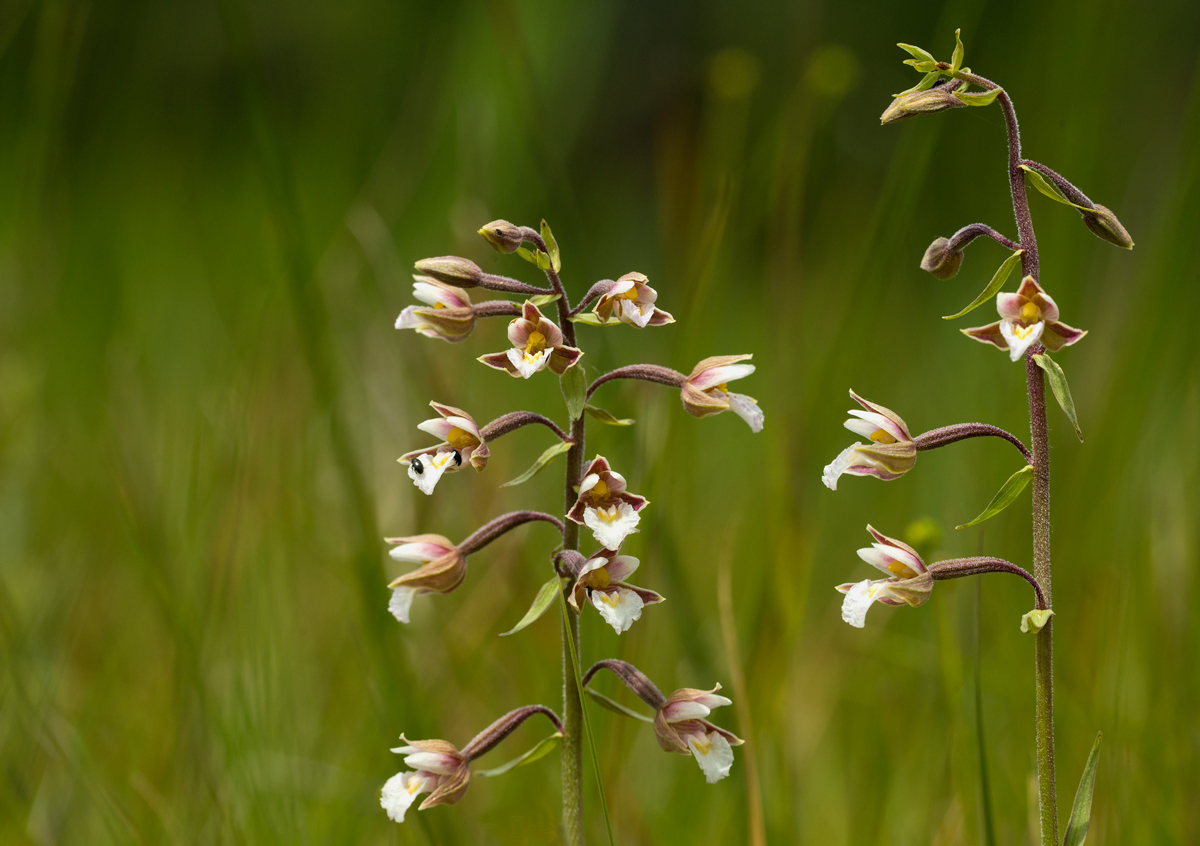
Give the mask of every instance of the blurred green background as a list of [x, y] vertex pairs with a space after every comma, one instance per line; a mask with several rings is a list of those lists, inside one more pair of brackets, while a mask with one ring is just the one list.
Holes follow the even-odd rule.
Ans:
[[[862, 632], [842, 624], [834, 585], [871, 575], [855, 555], [867, 522], [894, 536], [922, 518], [941, 527], [938, 556], [990, 553], [1029, 566], [1028, 498], [982, 527], [957, 532], [1019, 464], [1008, 446], [976, 440], [921, 457], [915, 471], [893, 483], [847, 478], [836, 495], [820, 486], [821, 467], [853, 439], [841, 426], [850, 388], [899, 412], [915, 431], [973, 419], [1028, 433], [1022, 367], [956, 331], [994, 318], [986, 308], [955, 324], [940, 320], [976, 295], [1004, 255], [993, 243], [972, 245], [959, 277], [942, 283], [916, 269], [930, 240], [980, 220], [1014, 237], [999, 108], [967, 110], [880, 128], [889, 95], [916, 82], [897, 40], [948, 56], [961, 26], [971, 67], [1009, 89], [1023, 122], [1025, 149], [1118, 213], [1138, 244], [1129, 254], [1093, 238], [1072, 211], [1033, 194], [1045, 285], [1087, 340], [1063, 354], [1087, 443], [1051, 408], [1059, 773], [1063, 821], [1096, 730], [1105, 734], [1090, 844], [1200, 842], [1200, 645], [1195, 624], [1200, 403], [1196, 334], [1200, 169], [1199, 7], [1194, 2], [662, 3], [526, 0], [325, 3], [5, 0], [0, 18], [0, 835], [2, 843], [552, 843], [559, 813], [557, 758], [472, 784], [463, 802], [390, 822], [378, 806], [378, 788], [401, 764], [388, 750], [400, 732], [462, 743], [503, 711], [535, 701], [561, 708], [557, 624], [551, 616], [504, 640], [543, 580], [553, 532], [533, 524], [472, 557], [469, 578], [455, 594], [418, 599], [408, 628], [388, 616], [386, 582], [405, 569], [386, 558], [382, 536], [434, 531], [458, 540], [487, 518], [516, 507], [560, 508], [560, 465], [522, 487], [499, 489], [550, 443], [545, 431], [522, 430], [496, 443], [486, 473], [448, 476], [430, 499], [415, 490], [395, 457], [430, 440], [415, 429], [430, 398], [466, 408], [481, 422], [519, 407], [564, 417], [555, 379], [509, 380], [472, 360], [508, 345], [496, 320], [456, 347], [393, 330], [416, 258], [453, 253], [534, 282], [532, 267], [492, 253], [474, 231], [491, 218], [553, 223], [571, 292], [634, 269], [647, 273], [677, 324], [647, 331], [581, 328], [590, 373], [645, 360], [685, 370], [706, 355], [752, 352], [759, 371], [737, 387], [761, 400], [768, 426], [754, 437], [732, 413], [695, 422], [681, 410], [677, 392], [629, 382], [606, 386], [596, 400], [635, 428], [591, 427], [589, 451], [605, 454], [652, 503], [627, 550], [644, 561], [636, 582], [668, 596], [620, 639], [591, 612], [583, 621], [583, 657], [633, 660], [665, 689], [722, 683], [736, 702], [716, 718], [748, 739], [728, 780], [709, 787], [693, 762], [660, 752], [649, 727], [592, 707], [602, 774], [619, 843], [726, 842], [940, 844], [984, 843], [976, 707], [980, 709], [997, 843], [1030, 842], [1034, 642], [1017, 628], [1032, 599], [1019, 580], [996, 577], [940, 584], [922, 609], [875, 609]], [[546, 733], [531, 723], [481, 765], [511, 758]], [[588, 770], [589, 835], [603, 843], [603, 821]], [[598, 687], [625, 703], [633, 700], [606, 676]], [[724, 571], [733, 621], [719, 614]]]

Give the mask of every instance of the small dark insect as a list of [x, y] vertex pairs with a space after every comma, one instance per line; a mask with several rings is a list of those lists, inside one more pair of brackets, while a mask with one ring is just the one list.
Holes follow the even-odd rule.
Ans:
[[452, 452], [454, 460], [456, 466], [461, 466], [462, 462], [462, 457], [459, 451], [455, 449]]
[[419, 459], [415, 458], [411, 462], [411, 468], [419, 475], [423, 474], [424, 468], [422, 464]]

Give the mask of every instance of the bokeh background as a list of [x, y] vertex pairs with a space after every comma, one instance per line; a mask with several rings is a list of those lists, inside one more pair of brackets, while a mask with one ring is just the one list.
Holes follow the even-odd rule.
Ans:
[[[1138, 244], [1126, 253], [1091, 237], [1072, 211], [1033, 194], [1045, 284], [1087, 340], [1063, 354], [1087, 443], [1052, 409], [1059, 786], [1063, 821], [1095, 732], [1105, 732], [1090, 844], [1174, 844], [1200, 841], [1200, 644], [1195, 626], [1200, 400], [1196, 331], [1200, 217], [1200, 7], [1188, 0], [902, 3], [551, 2], [543, 0], [318, 3], [5, 0], [0, 21], [0, 841], [7, 843], [536, 843], [557, 837], [557, 757], [472, 785], [463, 802], [390, 823], [378, 806], [378, 788], [401, 764], [388, 750], [401, 732], [463, 743], [501, 712], [534, 701], [559, 707], [558, 628], [552, 615], [504, 640], [544, 579], [552, 532], [529, 525], [472, 558], [470, 577], [453, 595], [419, 598], [407, 628], [388, 616], [386, 582], [404, 569], [387, 559], [382, 537], [430, 530], [457, 539], [503, 509], [560, 507], [561, 464], [522, 487], [499, 489], [549, 444], [545, 431], [522, 430], [496, 443], [486, 473], [448, 476], [430, 499], [415, 491], [395, 457], [429, 440], [415, 429], [430, 398], [467, 408], [480, 422], [521, 407], [563, 417], [555, 379], [509, 380], [472, 360], [507, 345], [495, 320], [457, 347], [393, 330], [416, 258], [451, 253], [535, 282], [534, 268], [491, 252], [474, 231], [491, 218], [553, 223], [571, 292], [634, 269], [647, 273], [677, 324], [657, 330], [580, 329], [590, 373], [645, 360], [687, 371], [703, 355], [752, 352], [759, 371], [738, 386], [762, 402], [768, 426], [754, 437], [733, 414], [695, 421], [659, 386], [614, 382], [596, 400], [636, 427], [592, 427], [591, 441], [652, 503], [627, 550], [644, 561], [636, 581], [668, 596], [620, 639], [592, 613], [584, 619], [584, 659], [630, 659], [667, 689], [723, 683], [736, 701], [719, 720], [748, 738], [727, 781], [708, 787], [693, 762], [660, 752], [649, 727], [592, 706], [601, 772], [619, 843], [1030, 843], [1034, 643], [1017, 628], [1032, 599], [1020, 581], [997, 577], [940, 584], [922, 609], [875, 609], [862, 632], [842, 624], [834, 585], [870, 575], [855, 555], [867, 522], [945, 557], [986, 552], [1029, 565], [1028, 498], [982, 527], [960, 531], [1019, 463], [1008, 446], [978, 440], [924, 456], [902, 481], [846, 479], [836, 495], [820, 485], [821, 468], [853, 437], [841, 428], [849, 388], [897, 410], [916, 431], [972, 419], [1027, 433], [1023, 369], [956, 330], [992, 319], [989, 307], [956, 324], [939, 320], [975, 297], [1004, 253], [979, 241], [956, 279], [942, 283], [916, 269], [926, 244], [968, 222], [987, 221], [1013, 237], [999, 108], [964, 110], [880, 128], [890, 94], [917, 81], [894, 42], [918, 43], [945, 58], [962, 26], [969, 65], [1009, 89], [1023, 121], [1025, 149], [1118, 213]], [[547, 732], [531, 724], [482, 764], [513, 757]], [[606, 841], [591, 770], [586, 788], [591, 842]], [[599, 689], [632, 704], [610, 676]]]

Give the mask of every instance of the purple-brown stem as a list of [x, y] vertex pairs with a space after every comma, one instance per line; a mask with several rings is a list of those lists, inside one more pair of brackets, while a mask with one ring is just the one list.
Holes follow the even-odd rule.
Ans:
[[980, 423], [964, 423], [938, 428], [916, 436], [913, 441], [918, 451], [936, 449], [958, 441], [977, 437], [994, 436], [1007, 441], [1016, 447], [1028, 462], [1033, 463], [1030, 451], [1018, 437], [998, 427]]
[[1024, 579], [1033, 587], [1036, 597], [1036, 609], [1047, 610], [1050, 606], [1041, 586], [1035, 577], [1023, 568], [1001, 559], [988, 557], [972, 557], [935, 562], [927, 568], [934, 580], [948, 580], [987, 573], [998, 572], [1008, 573], [1019, 576]]
[[472, 313], [478, 318], [509, 316], [520, 316], [522, 312], [521, 305], [513, 302], [500, 300], [489, 300], [471, 306]]
[[570, 437], [551, 420], [539, 414], [523, 411], [507, 413], [492, 421], [481, 428], [480, 433], [484, 441], [491, 441], [524, 426], [532, 424], [539, 424], [548, 428], [564, 442], [570, 442]]
[[545, 715], [560, 733], [563, 729], [562, 722], [554, 711], [542, 705], [529, 705], [515, 710], [500, 718], [481, 732], [460, 750], [460, 754], [469, 762], [487, 753], [502, 741], [526, 720], [537, 714]]
[[614, 280], [601, 280], [593, 285], [578, 304], [569, 312], [571, 317], [576, 316], [584, 310], [594, 301], [601, 296], [606, 293], [616, 284]]
[[1037, 171], [1054, 183], [1059, 189], [1071, 202], [1089, 209], [1095, 209], [1095, 204], [1085, 194], [1062, 176], [1043, 164], [1027, 159], [1023, 159], [1020, 164]]
[[565, 534], [564, 522], [546, 513], [534, 511], [514, 511], [496, 518], [481, 527], [456, 546], [462, 555], [469, 555], [474, 553], [517, 526], [529, 522], [540, 521], [549, 523], [555, 526], [561, 534]]
[[620, 379], [634, 379], [658, 383], [676, 388], [682, 388], [687, 378], [684, 374], [669, 368], [656, 365], [640, 364], [621, 367], [600, 376], [589, 386], [586, 395], [589, 399], [600, 386], [608, 382]]
[[597, 662], [584, 674], [582, 684], [586, 687], [596, 674], [603, 669], [607, 669], [613, 673], [636, 695], [646, 704], [656, 711], [665, 704], [666, 699], [657, 686], [643, 673], [630, 663], [614, 659], [608, 659]]
[[498, 292], [533, 296], [542, 295], [550, 295], [556, 293], [554, 290], [539, 288], [517, 280], [493, 274], [483, 273], [478, 281], [478, 287]]
[[953, 252], [960, 252], [975, 239], [981, 236], [989, 237], [1012, 251], [1016, 251], [1020, 246], [985, 224], [976, 223], [964, 227], [952, 235], [948, 240], [947, 250]]

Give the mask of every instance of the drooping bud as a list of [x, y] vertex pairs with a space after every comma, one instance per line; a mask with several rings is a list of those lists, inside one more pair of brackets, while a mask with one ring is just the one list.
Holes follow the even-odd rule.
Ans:
[[963, 255], [961, 251], [954, 251], [950, 249], [950, 240], [940, 236], [932, 242], [925, 252], [920, 265], [921, 269], [942, 280], [949, 280], [956, 275], [962, 263]]
[[472, 288], [478, 285], [483, 275], [482, 270], [473, 262], [464, 258], [452, 256], [443, 256], [419, 260], [414, 264], [415, 268], [419, 273], [437, 280], [446, 284], [462, 288]]
[[939, 85], [923, 91], [916, 91], [896, 97], [881, 116], [881, 124], [895, 123], [922, 114], [935, 113], [957, 108], [961, 108], [967, 105], [954, 96], [953, 92], [958, 86], [956, 82], [943, 85]]
[[1082, 210], [1083, 221], [1089, 230], [1098, 237], [1116, 246], [1126, 249], [1132, 249], [1134, 245], [1133, 240], [1112, 211], [1098, 203], [1093, 210]]
[[479, 234], [484, 237], [495, 250], [502, 253], [513, 253], [520, 247], [524, 240], [520, 227], [502, 219], [490, 222], [478, 230]]

